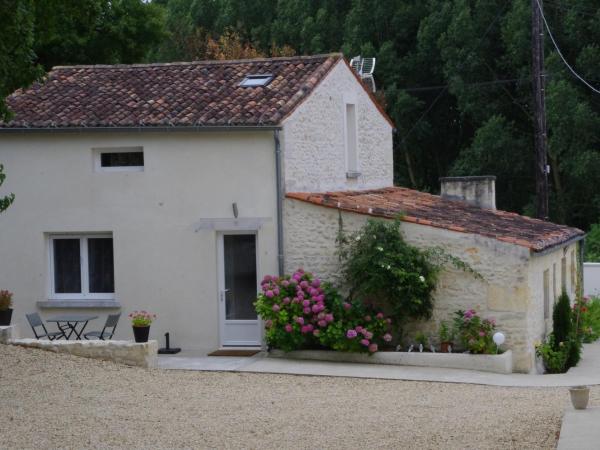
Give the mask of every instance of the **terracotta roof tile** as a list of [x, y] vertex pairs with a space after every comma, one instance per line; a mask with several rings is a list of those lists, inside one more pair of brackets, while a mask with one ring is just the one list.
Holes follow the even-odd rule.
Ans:
[[404, 221], [465, 233], [472, 233], [529, 248], [536, 253], [579, 237], [583, 237], [585, 233], [579, 229], [540, 220], [504, 211], [483, 209], [462, 202], [443, 199], [439, 196], [400, 187], [390, 187], [374, 190], [316, 193], [288, 193], [286, 197], [332, 208], [386, 218], [394, 218], [399, 216]]
[[[306, 98], [336, 63], [342, 58], [341, 54], [324, 55], [228, 61], [202, 61], [186, 63], [92, 66], [67, 66], [54, 68], [42, 83], [36, 83], [26, 90], [19, 90], [7, 98], [8, 105], [15, 115], [9, 123], [0, 122], [0, 128], [63, 128], [184, 126], [274, 126]], [[274, 79], [264, 87], [239, 87], [240, 83], [247, 74], [273, 73]]]

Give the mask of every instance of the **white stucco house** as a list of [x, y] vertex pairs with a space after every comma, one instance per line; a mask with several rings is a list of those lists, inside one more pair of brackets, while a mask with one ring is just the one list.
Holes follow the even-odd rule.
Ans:
[[578, 275], [577, 243], [584, 235], [578, 230], [495, 210], [493, 179], [445, 179], [442, 197], [393, 186], [392, 123], [339, 53], [318, 56], [163, 64], [55, 67], [42, 82], [12, 94], [7, 101], [15, 116], [8, 122], [0, 123], [0, 159], [8, 176], [2, 190], [16, 193], [16, 201], [0, 218], [0, 288], [14, 291], [14, 319], [25, 333], [30, 332], [23, 315], [37, 310], [44, 316], [65, 312], [94, 312], [102, 318], [88, 326], [101, 329], [105, 314], [120, 310], [124, 316], [115, 337], [132, 338], [125, 314], [142, 308], [158, 314], [150, 336], [159, 340], [166, 331], [178, 347], [207, 352], [226, 346], [262, 346], [262, 326], [252, 307], [260, 277], [289, 270], [300, 266], [326, 277], [336, 274], [335, 238], [341, 218], [346, 228], [358, 227], [370, 216], [392, 218], [402, 211], [406, 240], [420, 246], [440, 245], [467, 262], [482, 275], [483, 281], [451, 270], [443, 273], [436, 295], [434, 322], [420, 326], [431, 328], [458, 308], [475, 308], [498, 319], [515, 353], [515, 369], [528, 372], [533, 366], [533, 341], [542, 338], [548, 327], [552, 302], [563, 286], [573, 293]]

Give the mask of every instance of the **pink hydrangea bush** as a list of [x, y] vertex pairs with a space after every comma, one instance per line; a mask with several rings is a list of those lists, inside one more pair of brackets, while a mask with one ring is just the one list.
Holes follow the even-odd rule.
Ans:
[[320, 279], [300, 269], [294, 273], [281, 277], [266, 275], [261, 282], [261, 290], [255, 303], [257, 312], [264, 322], [266, 329], [265, 333], [267, 342], [270, 346], [288, 351], [311, 345], [317, 344], [320, 332], [334, 319], [330, 312], [326, 310], [324, 292]]
[[463, 345], [470, 353], [479, 354], [494, 354], [497, 350], [495, 343], [493, 341], [493, 335], [497, 324], [493, 318], [487, 319], [482, 319], [474, 309], [464, 311], [460, 310], [455, 312], [454, 324]]
[[390, 321], [381, 314], [359, 305], [352, 305], [343, 301], [336, 289], [308, 272], [299, 269], [292, 274], [281, 277], [266, 275], [261, 283], [261, 290], [255, 303], [257, 312], [264, 322], [266, 339], [270, 346], [288, 351], [309, 347], [322, 346], [342, 351], [376, 352], [382, 343], [392, 341], [389, 332]]
[[354, 352], [375, 353], [383, 346], [392, 342], [391, 325], [392, 321], [381, 312], [377, 311], [360, 301], [348, 302], [338, 295], [328, 295], [328, 305], [337, 319], [322, 333], [321, 344], [325, 346], [339, 351]]

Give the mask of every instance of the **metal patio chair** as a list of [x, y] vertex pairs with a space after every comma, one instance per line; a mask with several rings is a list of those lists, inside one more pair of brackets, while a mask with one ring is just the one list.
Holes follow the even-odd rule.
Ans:
[[[59, 327], [60, 331], [48, 332], [39, 314], [37, 313], [32, 313], [30, 314], [26, 314], [26, 318], [30, 325], [36, 339], [41, 339], [45, 337], [49, 340], [54, 340], [62, 338], [67, 338], [62, 328]], [[43, 329], [43, 333], [38, 334], [36, 330], [39, 326]]]
[[[92, 331], [84, 334], [84, 337], [87, 341], [91, 338], [96, 338], [100, 340], [108, 340], [112, 339], [116, 329], [121, 313], [108, 316], [102, 331]], [[107, 329], [111, 329], [110, 331]]]

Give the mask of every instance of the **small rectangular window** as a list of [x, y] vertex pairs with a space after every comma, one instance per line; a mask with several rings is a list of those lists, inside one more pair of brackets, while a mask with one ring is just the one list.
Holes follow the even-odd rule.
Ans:
[[101, 153], [101, 167], [142, 167], [144, 164], [143, 152], [139, 151], [140, 152], [131, 152], [105, 153]]
[[60, 236], [54, 235], [50, 236], [50, 243], [51, 261], [50, 272], [52, 283], [50, 297], [56, 299], [83, 299], [87, 298], [100, 299], [114, 299], [114, 276], [113, 243], [112, 235], [104, 235], [92, 234], [90, 235], [66, 235]]
[[121, 172], [126, 171], [135, 172], [144, 170], [144, 152], [142, 147], [120, 147], [118, 148], [100, 148], [94, 149], [95, 169], [98, 172]]
[[347, 178], [357, 178], [360, 174], [358, 164], [357, 144], [356, 109], [355, 104], [346, 104], [345, 115], [345, 134], [347, 174]]
[[250, 87], [265, 86], [272, 80], [273, 76], [272, 74], [251, 74], [253, 75], [248, 75], [244, 78], [240, 84], [241, 87]]
[[544, 319], [549, 319], [550, 315], [550, 299], [549, 274], [549, 270], [545, 270], [543, 273], [543, 285], [544, 307]]

